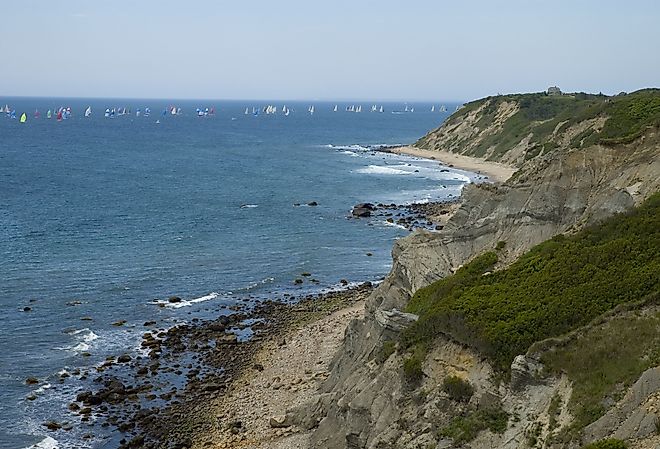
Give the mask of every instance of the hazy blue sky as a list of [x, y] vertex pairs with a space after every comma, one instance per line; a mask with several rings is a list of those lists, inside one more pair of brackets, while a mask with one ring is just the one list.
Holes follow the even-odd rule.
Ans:
[[654, 0], [459, 0], [229, 0], [119, 0], [103, 1], [81, 0], [1, 0], [0, 95], [59, 96], [87, 96], [232, 99], [258, 98], [267, 99], [467, 100], [501, 92], [539, 91], [557, 83], [563, 90], [613, 93], [660, 85], [660, 1]]

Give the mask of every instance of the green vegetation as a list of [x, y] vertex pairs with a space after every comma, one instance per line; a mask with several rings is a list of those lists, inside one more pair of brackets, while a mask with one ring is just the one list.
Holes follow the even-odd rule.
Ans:
[[376, 358], [376, 362], [380, 364], [384, 363], [396, 350], [396, 342], [392, 340], [385, 340], [382, 344], [380, 349], [377, 353]]
[[621, 440], [613, 439], [607, 439], [605, 440], [601, 440], [585, 446], [581, 449], [627, 449], [627, 444]]
[[[497, 132], [485, 136], [471, 152], [472, 156], [483, 157], [490, 151], [489, 159], [497, 160], [529, 135], [529, 148], [526, 154], [527, 159], [552, 151], [559, 146], [556, 135], [584, 121], [600, 117], [607, 119], [601, 131], [588, 126], [571, 138], [569, 146], [575, 148], [598, 143], [605, 144], [616, 144], [629, 143], [640, 137], [647, 128], [660, 125], [660, 89], [646, 89], [629, 94], [611, 97], [581, 93], [552, 96], [542, 93], [504, 95], [489, 97], [469, 103], [449, 119], [455, 120], [480, 108], [480, 117], [476, 124], [477, 128], [484, 130], [493, 123], [501, 106], [506, 102], [517, 103], [519, 107], [518, 111], [506, 120]], [[416, 145], [426, 147], [427, 139], [421, 139]]]
[[548, 408], [549, 423], [548, 424], [548, 431], [551, 432], [556, 428], [558, 423], [557, 419], [561, 411], [562, 399], [557, 393], [552, 398]]
[[[645, 370], [660, 364], [660, 313], [649, 313], [643, 314], [637, 311], [629, 311], [599, 324], [595, 324], [579, 334], [579, 338], [573, 338], [559, 344], [543, 353], [542, 360], [548, 369], [555, 374], [564, 373], [573, 381], [573, 391], [568, 405], [574, 420], [571, 426], [557, 437], [560, 441], [568, 441], [575, 438], [583, 427], [598, 419], [606, 411], [603, 405], [608, 400], [618, 400], [624, 389], [634, 383]], [[657, 291], [640, 304], [644, 305], [659, 303]]]
[[471, 441], [482, 431], [488, 429], [495, 433], [503, 433], [507, 430], [508, 414], [499, 408], [489, 408], [487, 409], [479, 409], [471, 411], [462, 416], [457, 417], [451, 421], [449, 425], [443, 428], [439, 432], [439, 436], [451, 438], [456, 446]]
[[498, 241], [495, 248], [498, 252], [499, 251], [505, 248], [506, 244], [506, 241]]
[[460, 402], [468, 402], [474, 393], [474, 390], [472, 386], [468, 381], [464, 380], [457, 376], [449, 376], [444, 379], [442, 388], [449, 396], [453, 400]]
[[424, 373], [422, 367], [426, 353], [426, 348], [422, 345], [418, 345], [413, 351], [411, 355], [405, 358], [403, 364], [404, 379], [412, 386], [418, 386], [421, 382], [424, 376]]
[[489, 357], [499, 369], [506, 373], [515, 355], [525, 353], [534, 342], [561, 335], [586, 324], [595, 318], [621, 304], [631, 303], [659, 291], [660, 280], [660, 194], [655, 194], [640, 207], [626, 214], [619, 215], [570, 237], [558, 236], [535, 247], [506, 269], [483, 276], [497, 261], [497, 254], [490, 252], [478, 257], [452, 275], [416, 292], [405, 310], [420, 315], [419, 320], [402, 334], [403, 348], [414, 348], [419, 367], [425, 355], [424, 348], [437, 336], [444, 334], [472, 347]]

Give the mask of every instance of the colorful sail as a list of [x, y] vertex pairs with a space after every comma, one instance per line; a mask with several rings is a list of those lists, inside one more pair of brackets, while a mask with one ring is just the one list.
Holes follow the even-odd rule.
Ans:
[[27, 115], [25, 112], [21, 114], [20, 119], [20, 123], [25, 123], [27, 119]]

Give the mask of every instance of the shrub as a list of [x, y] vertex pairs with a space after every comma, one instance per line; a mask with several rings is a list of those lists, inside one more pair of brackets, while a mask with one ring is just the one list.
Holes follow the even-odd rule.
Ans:
[[606, 440], [601, 440], [582, 447], [582, 449], [627, 449], [627, 444], [623, 441], [616, 439], [604, 439]]
[[406, 311], [419, 314], [419, 320], [403, 332], [404, 347], [428, 342], [440, 335], [447, 335], [478, 350], [493, 360], [503, 372], [507, 372], [514, 357], [525, 352], [533, 342], [561, 335], [583, 325], [620, 304], [630, 303], [658, 291], [658, 274], [660, 270], [660, 194], [655, 194], [640, 207], [626, 214], [621, 214], [572, 236], [559, 236], [536, 246], [506, 269], [494, 272], [489, 276], [481, 276], [497, 262], [496, 253], [486, 253], [460, 269], [457, 273], [417, 291], [409, 303]]
[[469, 382], [464, 380], [457, 376], [449, 376], [444, 379], [442, 388], [449, 396], [452, 399], [459, 402], [468, 402], [474, 393], [474, 389]]
[[424, 373], [422, 367], [425, 356], [425, 352], [422, 347], [417, 347], [410, 356], [404, 359], [403, 364], [404, 379], [412, 386], [418, 386], [421, 382], [424, 376]]
[[495, 249], [499, 251], [505, 248], [506, 244], [506, 241], [498, 241], [495, 247]]
[[453, 440], [455, 445], [459, 445], [471, 441], [482, 431], [487, 429], [494, 433], [505, 433], [508, 421], [508, 414], [500, 408], [490, 408], [488, 409], [479, 409], [453, 419], [450, 424], [439, 431], [440, 437], [447, 437]]

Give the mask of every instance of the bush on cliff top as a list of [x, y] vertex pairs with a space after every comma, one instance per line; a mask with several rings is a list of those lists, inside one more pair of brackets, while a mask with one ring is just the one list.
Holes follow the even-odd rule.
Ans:
[[620, 304], [638, 300], [658, 290], [660, 279], [660, 194], [655, 194], [637, 209], [619, 215], [570, 237], [558, 236], [535, 247], [506, 269], [483, 276], [498, 261], [495, 253], [486, 253], [460, 269], [456, 274], [418, 290], [405, 310], [420, 315], [420, 319], [403, 333], [402, 342], [405, 347], [423, 347], [439, 335], [444, 334], [473, 347], [490, 358], [502, 371], [507, 371], [514, 357], [525, 352], [534, 342], [563, 334], [587, 323], [596, 317]]

